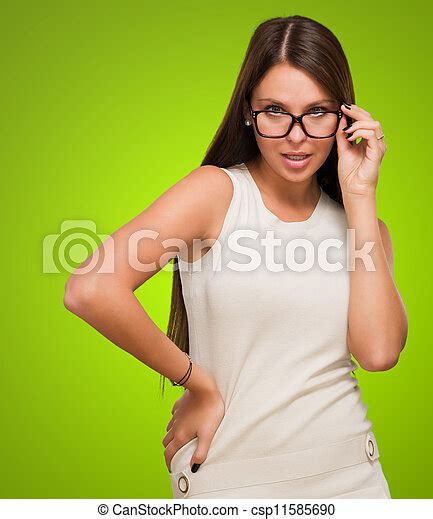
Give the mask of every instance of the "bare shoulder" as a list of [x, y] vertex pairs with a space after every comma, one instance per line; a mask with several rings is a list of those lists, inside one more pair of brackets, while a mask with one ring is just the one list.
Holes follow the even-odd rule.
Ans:
[[[234, 187], [227, 173], [219, 167], [212, 165], [204, 165], [191, 170], [163, 193], [152, 204], [155, 208], [155, 213], [164, 213], [170, 221], [170, 226], [166, 220], [165, 230], [175, 232], [188, 244], [188, 249], [192, 251], [193, 239], [202, 240], [217, 238], [233, 194]], [[196, 261], [196, 252], [189, 260]]]
[[228, 176], [221, 168], [211, 165], [206, 165], [195, 168], [162, 193], [149, 207], [162, 207], [166, 210], [172, 208], [173, 212], [182, 212], [184, 216], [193, 219], [190, 223], [197, 229], [201, 227], [207, 229], [207, 222], [212, 220], [212, 215], [218, 213], [218, 206], [231, 199], [233, 189], [231, 181]]
[[217, 166], [210, 165], [207, 165], [196, 168], [178, 182], [185, 185], [189, 194], [191, 204], [193, 204], [196, 218], [202, 222], [202, 230], [201, 235], [202, 239], [217, 238], [226, 213], [233, 195], [234, 188], [232, 182], [227, 173]]
[[186, 191], [182, 202], [189, 204], [191, 209], [190, 217], [195, 223], [195, 232], [194, 237], [203, 241], [210, 240], [197, 250], [189, 242], [188, 247], [188, 261], [193, 262], [206, 254], [220, 234], [233, 194], [234, 190], [233, 184], [227, 173], [217, 166], [209, 165], [205, 165], [197, 168], [181, 179], [177, 184], [176, 191]]
[[195, 196], [221, 196], [231, 198], [233, 190], [232, 183], [227, 174], [219, 167], [211, 165], [204, 165], [193, 170], [188, 174], [176, 183], [180, 185], [183, 184], [188, 185], [188, 189], [191, 189]]
[[392, 274], [394, 273], [394, 256], [391, 236], [388, 228], [384, 221], [378, 218], [377, 218], [379, 229], [381, 236], [382, 242], [390, 269]]

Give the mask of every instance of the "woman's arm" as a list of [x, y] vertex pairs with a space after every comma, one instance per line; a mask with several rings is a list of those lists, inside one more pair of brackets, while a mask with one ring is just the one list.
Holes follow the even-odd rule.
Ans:
[[362, 196], [343, 194], [343, 200], [345, 207], [349, 229], [354, 229], [354, 245], [356, 250], [360, 250], [368, 240], [374, 244], [371, 250], [366, 246], [375, 269], [369, 272], [361, 259], [356, 260], [355, 269], [350, 271], [349, 322], [347, 340], [349, 350], [364, 369], [371, 371], [378, 371], [390, 369], [396, 364], [407, 339], [408, 321], [405, 308], [393, 278], [393, 254], [391, 238], [385, 223], [376, 217], [376, 198], [374, 193]]
[[[141, 213], [110, 236], [68, 279], [65, 287], [64, 302], [65, 307], [88, 323], [111, 341], [162, 375], [176, 381], [184, 376], [190, 363], [186, 356], [153, 322], [134, 294], [134, 290], [155, 274], [178, 252], [185, 261], [193, 261], [189, 255], [194, 239], [207, 239], [221, 203], [228, 203], [232, 194], [228, 189], [230, 182], [222, 179], [227, 176], [219, 169], [213, 166], [202, 166], [193, 171], [170, 188]], [[194, 364], [192, 372], [184, 386], [193, 392], [214, 393], [216, 388], [213, 377], [198, 365]], [[99, 273], [94, 269], [82, 274], [84, 268], [93, 261], [95, 254], [103, 252], [108, 257], [114, 257], [114, 272]], [[155, 230], [158, 234], [156, 239], [140, 239], [135, 247], [129, 248], [134, 242], [131, 238], [136, 231]], [[165, 247], [162, 241], [173, 238], [181, 240], [186, 244], [179, 253], [179, 247]], [[142, 264], [156, 263], [155, 268], [148, 272], [133, 268], [137, 260]], [[216, 201], [215, 194], [222, 195]]]

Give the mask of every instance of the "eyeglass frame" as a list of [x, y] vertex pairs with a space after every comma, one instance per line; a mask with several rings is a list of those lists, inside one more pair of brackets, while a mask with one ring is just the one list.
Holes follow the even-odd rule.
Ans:
[[[306, 136], [316, 139], [320, 139], [329, 138], [335, 136], [337, 132], [339, 123], [344, 113], [340, 110], [323, 110], [315, 112], [307, 112], [297, 116], [288, 112], [277, 112], [270, 110], [252, 110], [251, 103], [248, 101], [249, 110], [253, 119], [256, 130], [261, 137], [274, 139], [277, 138], [284, 138], [289, 134], [293, 127], [296, 122], [300, 122], [299, 123], [302, 129]], [[302, 120], [305, 115], [310, 115], [313, 113], [335, 113], [337, 116], [337, 126], [335, 131], [329, 135], [322, 137], [316, 137], [309, 134], [306, 130], [303, 124]], [[291, 115], [292, 121], [287, 131], [284, 135], [273, 137], [275, 136], [269, 136], [261, 133], [258, 128], [257, 117], [261, 112], [272, 113], [276, 113], [286, 115]]]

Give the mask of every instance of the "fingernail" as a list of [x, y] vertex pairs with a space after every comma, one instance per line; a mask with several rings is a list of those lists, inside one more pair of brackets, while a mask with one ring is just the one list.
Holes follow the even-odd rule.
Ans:
[[192, 466], [191, 470], [193, 473], [197, 472], [197, 471], [199, 468], [201, 464], [194, 463]]
[[348, 103], [343, 102], [344, 106], [348, 109], [351, 109], [351, 104], [346, 104]]

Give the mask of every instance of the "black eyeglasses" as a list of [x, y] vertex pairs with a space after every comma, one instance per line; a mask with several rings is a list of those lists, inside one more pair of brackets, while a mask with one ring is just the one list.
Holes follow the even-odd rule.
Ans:
[[328, 138], [335, 135], [338, 128], [339, 122], [343, 115], [342, 110], [329, 110], [309, 111], [298, 116], [292, 114], [288, 112], [271, 110], [253, 110], [249, 101], [248, 103], [251, 115], [253, 119], [256, 130], [260, 136], [268, 138], [282, 138], [288, 135], [296, 122], [298, 122], [306, 135], [311, 138], [320, 139]]

